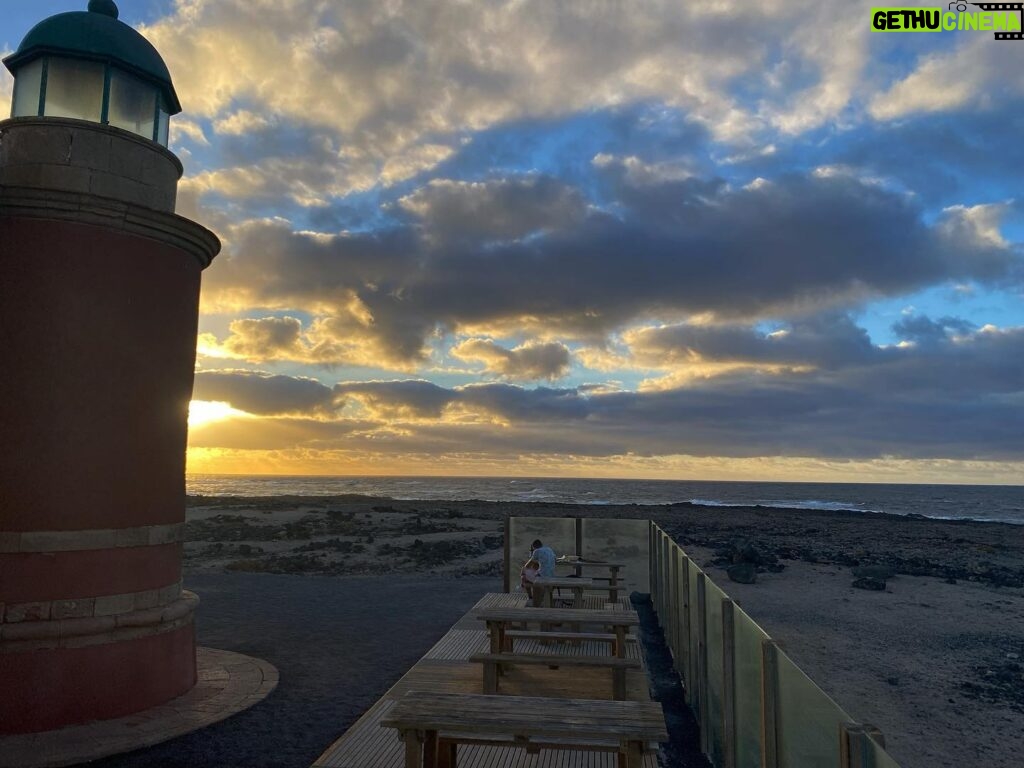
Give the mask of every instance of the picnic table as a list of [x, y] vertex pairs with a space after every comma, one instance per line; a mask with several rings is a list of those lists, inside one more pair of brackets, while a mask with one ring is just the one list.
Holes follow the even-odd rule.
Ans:
[[[553, 608], [553, 594], [556, 589], [571, 589], [574, 596], [573, 607], [580, 609], [583, 605], [583, 592], [585, 588], [594, 587], [593, 579], [570, 577], [536, 577], [532, 583], [533, 589], [540, 589], [540, 604], [544, 607]], [[535, 604], [538, 602], [535, 597]]]
[[627, 610], [572, 608], [541, 608], [508, 606], [483, 608], [475, 612], [476, 618], [486, 623], [490, 637], [490, 648], [492, 653], [501, 653], [507, 646], [504, 635], [511, 625], [521, 623], [564, 624], [593, 624], [611, 628], [617, 639], [615, 656], [625, 658], [625, 638], [628, 627], [640, 625], [637, 611]]
[[407, 692], [381, 721], [381, 726], [395, 728], [405, 745], [405, 768], [457, 768], [457, 744], [480, 744], [519, 747], [535, 754], [542, 749], [568, 749], [619, 753], [619, 766], [641, 768], [644, 751], [656, 750], [656, 743], [669, 740], [661, 705], [653, 702], [553, 699], [414, 691]]
[[[626, 658], [626, 634], [628, 628], [640, 624], [637, 611], [622, 610], [571, 608], [492, 607], [478, 610], [475, 617], [486, 622], [490, 641], [490, 652], [471, 655], [470, 661], [483, 664], [483, 693], [494, 694], [498, 692], [498, 680], [505, 666], [540, 665], [555, 669], [562, 667], [598, 667], [610, 669], [612, 673], [612, 695], [618, 701], [626, 698], [626, 670], [640, 668], [640, 662]], [[517, 653], [512, 642], [517, 638], [608, 641], [612, 643], [612, 654], [605, 656], [583, 656], [548, 653], [537, 654]], [[542, 632], [517, 631], [512, 629], [514, 624], [540, 622]], [[581, 624], [592, 624], [605, 628], [605, 633], [585, 633], [577, 631]], [[550, 632], [545, 628], [555, 624], [569, 624], [574, 628], [573, 632]]]
[[583, 569], [601, 568], [607, 570], [609, 574], [607, 578], [609, 589], [609, 598], [611, 602], [617, 602], [618, 596], [619, 572], [627, 566], [621, 563], [563, 556], [556, 560], [556, 565], [569, 566], [574, 569], [574, 574], [578, 577], [582, 576]]

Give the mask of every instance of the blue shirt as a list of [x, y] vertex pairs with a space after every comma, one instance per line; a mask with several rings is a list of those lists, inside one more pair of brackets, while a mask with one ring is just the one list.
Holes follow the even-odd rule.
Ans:
[[535, 550], [531, 553], [531, 557], [539, 562], [540, 566], [540, 576], [545, 577], [553, 577], [555, 574], [555, 568], [556, 556], [554, 551], [550, 547], [545, 545]]

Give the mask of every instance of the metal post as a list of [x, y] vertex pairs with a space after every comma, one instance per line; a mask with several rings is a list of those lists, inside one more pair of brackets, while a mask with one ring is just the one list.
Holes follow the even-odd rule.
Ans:
[[510, 571], [511, 565], [510, 561], [511, 549], [511, 516], [505, 518], [504, 531], [504, 562], [503, 585], [505, 593], [511, 593], [511, 576]]

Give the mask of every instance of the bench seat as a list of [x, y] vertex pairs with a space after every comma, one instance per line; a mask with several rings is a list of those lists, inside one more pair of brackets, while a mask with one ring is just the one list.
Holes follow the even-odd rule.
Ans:
[[626, 700], [626, 670], [631, 669], [641, 669], [641, 661], [613, 656], [570, 656], [555, 654], [480, 653], [470, 655], [469, 662], [483, 664], [483, 693], [488, 694], [498, 694], [499, 666], [535, 665], [546, 666], [550, 668], [571, 667], [601, 667], [611, 669], [613, 682], [613, 698], [619, 701]]
[[658, 742], [668, 741], [668, 736], [661, 705], [655, 702], [613, 701], [439, 693], [413, 690], [406, 693], [380, 721], [381, 727], [396, 728], [406, 747], [405, 766], [419, 768], [425, 764], [441, 768], [458, 767], [457, 747], [461, 744], [488, 744], [515, 747], [534, 753], [544, 749], [575, 749], [618, 752], [618, 763], [625, 768], [641, 768], [644, 753], [654, 750]]

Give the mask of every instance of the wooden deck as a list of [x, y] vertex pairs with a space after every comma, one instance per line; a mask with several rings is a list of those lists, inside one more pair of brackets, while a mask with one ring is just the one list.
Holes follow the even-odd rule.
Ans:
[[[477, 610], [486, 607], [523, 606], [527, 598], [521, 593], [493, 593], [486, 595], [435, 644], [405, 675], [314, 763], [314, 768], [404, 768], [404, 747], [395, 730], [381, 727], [379, 722], [407, 690], [426, 690], [438, 692], [482, 693], [482, 667], [467, 660], [472, 654], [488, 651], [486, 627], [474, 617]], [[595, 669], [551, 670], [543, 667], [515, 667], [501, 678], [501, 695], [610, 700], [612, 691], [607, 670]], [[459, 751], [459, 768], [616, 768], [615, 755], [590, 752], [543, 750], [536, 754], [528, 754], [525, 749], [487, 746], [462, 746]], [[608, 643], [586, 642], [575, 645], [563, 644], [545, 645], [535, 641], [522, 640], [516, 643], [516, 651], [535, 653], [553, 652], [576, 655], [602, 655], [608, 653]], [[628, 700], [649, 701], [645, 670], [627, 671], [626, 691]], [[584, 607], [599, 609], [613, 606], [600, 597], [587, 597]], [[631, 641], [626, 644], [626, 657], [642, 660], [639, 643]], [[657, 755], [649, 754], [644, 757], [644, 768], [657, 768]], [[617, 606], [628, 608], [628, 598], [622, 596]]]

